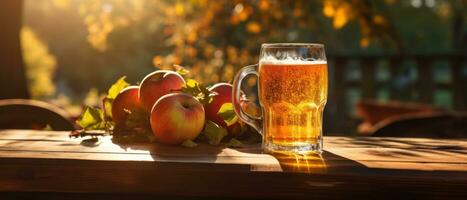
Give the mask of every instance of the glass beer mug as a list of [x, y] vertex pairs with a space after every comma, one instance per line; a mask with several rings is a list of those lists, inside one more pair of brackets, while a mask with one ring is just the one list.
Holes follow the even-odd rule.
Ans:
[[[327, 100], [328, 76], [327, 63], [323, 44], [276, 43], [278, 44], [262, 44], [259, 60], [259, 64], [252, 65], [242, 68], [234, 78], [233, 101], [235, 112], [241, 120], [255, 128], [263, 137], [262, 149], [268, 152], [320, 153], [323, 147], [322, 130], [323, 111]], [[259, 101], [262, 109], [262, 117], [251, 116], [243, 111], [240, 105], [241, 85], [244, 78], [249, 75], [254, 75], [258, 76]]]

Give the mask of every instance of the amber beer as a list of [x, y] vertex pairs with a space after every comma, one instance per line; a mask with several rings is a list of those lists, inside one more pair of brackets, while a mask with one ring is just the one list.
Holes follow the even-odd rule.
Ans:
[[[243, 67], [235, 77], [233, 85], [233, 106], [239, 119], [256, 129], [263, 137], [263, 151], [271, 153], [291, 153], [296, 154], [321, 153], [323, 148], [322, 129], [323, 112], [327, 98], [328, 79], [326, 58], [323, 44], [311, 43], [273, 43], [271, 44], [262, 44], [259, 59], [259, 63]], [[250, 75], [258, 76], [259, 101], [262, 109], [262, 116], [252, 116], [243, 110], [241, 105], [243, 93], [241, 87], [243, 80]]]
[[265, 145], [273, 146], [292, 147], [312, 145], [320, 145], [321, 137], [323, 111], [327, 98], [327, 63], [324, 61], [294, 61], [276, 63], [260, 62], [259, 67], [259, 97], [261, 105], [263, 109], [263, 133]]

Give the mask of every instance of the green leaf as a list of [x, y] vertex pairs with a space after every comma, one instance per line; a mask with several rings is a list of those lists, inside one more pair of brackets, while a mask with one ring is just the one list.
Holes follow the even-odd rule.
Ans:
[[182, 89], [182, 92], [189, 94], [195, 97], [200, 93], [199, 87], [198, 86], [198, 82], [196, 80], [192, 79], [187, 79], [185, 85]]
[[191, 140], [185, 140], [181, 145], [181, 146], [189, 148], [193, 148], [197, 146], [198, 146], [198, 144]]
[[189, 94], [193, 96], [198, 100], [204, 105], [205, 105], [209, 104], [212, 100], [212, 97], [216, 95], [216, 93], [210, 91], [204, 86], [200, 84], [200, 83], [193, 79], [187, 79], [186, 82], [185, 86], [182, 88], [182, 92]]
[[126, 76], [124, 76], [119, 79], [109, 88], [108, 93], [106, 98], [111, 99], [115, 99], [116, 97], [121, 91], [122, 90], [130, 85], [129, 83], [125, 81]]
[[212, 145], [219, 145], [221, 141], [228, 133], [226, 129], [213, 122], [209, 120], [208, 120], [205, 125], [205, 127], [203, 131], [203, 133], [208, 140], [208, 143]]
[[103, 119], [103, 111], [99, 109], [90, 107], [88, 106], [82, 116], [75, 122], [85, 130], [95, 129], [93, 130], [101, 130], [105, 129], [105, 123]]
[[224, 119], [224, 122], [228, 125], [226, 126], [230, 126], [232, 125], [238, 121], [238, 118], [234, 110], [233, 104], [231, 103], [224, 103], [219, 110], [217, 114]]
[[103, 100], [103, 109], [105, 118], [107, 121], [111, 121], [112, 117], [112, 104], [114, 99], [110, 99], [106, 97]]
[[181, 75], [181, 76], [185, 76], [189, 74], [191, 72], [182, 66], [178, 65], [174, 65], [176, 72], [177, 73]]
[[107, 96], [103, 99], [103, 120], [109, 122], [111, 122], [112, 116], [112, 111], [111, 113], [112, 107], [112, 105], [113, 101], [120, 92], [124, 89], [129, 86], [129, 82], [128, 84], [125, 80], [126, 77], [124, 76], [119, 79], [109, 88]]
[[210, 91], [205, 87], [200, 87], [200, 92], [207, 96], [210, 94], [214, 94], [216, 95], [218, 94]]
[[193, 79], [187, 79], [186, 82], [186, 86], [189, 88], [196, 88], [199, 83], [195, 80]]
[[239, 148], [244, 147], [244, 144], [240, 141], [234, 138], [233, 138], [227, 143], [227, 147], [235, 148]]
[[210, 104], [212, 101], [214, 96], [219, 95], [215, 92], [209, 91], [207, 88], [201, 85], [202, 86], [199, 86], [201, 94], [202, 94], [202, 98], [199, 99], [202, 104], [205, 105]]

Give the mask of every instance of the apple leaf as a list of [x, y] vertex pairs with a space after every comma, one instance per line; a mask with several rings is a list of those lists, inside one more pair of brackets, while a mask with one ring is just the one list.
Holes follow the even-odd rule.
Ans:
[[182, 88], [182, 92], [186, 93], [191, 95], [201, 102], [203, 105], [207, 105], [208, 104], [212, 101], [212, 97], [216, 95], [216, 93], [210, 91], [204, 86], [200, 84], [200, 83], [193, 79], [187, 79], [186, 82], [185, 86]]
[[217, 114], [221, 117], [222, 117], [227, 126], [230, 126], [234, 124], [238, 121], [238, 118], [234, 110], [233, 104], [231, 103], [224, 103], [219, 110]]
[[195, 80], [193, 79], [187, 79], [186, 81], [186, 85], [188, 88], [192, 88], [195, 90], [199, 89], [197, 87], [199, 83]]
[[192, 79], [186, 79], [186, 81], [185, 85], [182, 89], [182, 92], [189, 94], [195, 97], [200, 93], [200, 91], [198, 87], [198, 82], [196, 80]]
[[205, 127], [203, 131], [203, 133], [208, 140], [208, 143], [212, 145], [219, 145], [221, 141], [228, 133], [226, 129], [213, 122], [209, 120], [208, 120], [205, 125]]
[[106, 97], [103, 100], [103, 109], [106, 122], [107, 121], [111, 121], [112, 117], [112, 107], [113, 99], [110, 99]]
[[233, 138], [226, 144], [228, 148], [229, 147], [234, 148], [239, 148], [244, 147], [244, 145], [241, 141], [234, 138]]
[[109, 88], [108, 93], [106, 97], [106, 98], [111, 99], [115, 99], [116, 97], [121, 91], [122, 90], [130, 85], [129, 83], [125, 81], [126, 76], [124, 76], [119, 79]]
[[181, 145], [181, 146], [189, 148], [193, 148], [197, 146], [198, 146], [198, 144], [191, 140], [185, 140]]
[[191, 72], [182, 66], [178, 65], [174, 65], [174, 67], [176, 71], [176, 73], [177, 73], [183, 77], [189, 74]]
[[214, 92], [209, 91], [206, 87], [202, 86], [204, 87], [200, 87], [200, 92], [207, 96], [208, 95]]
[[86, 130], [90, 130], [92, 129], [97, 130], [101, 130], [105, 129], [105, 123], [103, 119], [103, 111], [99, 109], [91, 107], [88, 106], [85, 111], [82, 115], [77, 121], [76, 119], [76, 123], [84, 129]]
[[108, 93], [106, 97], [102, 100], [103, 114], [103, 121], [111, 123], [112, 115], [111, 109], [112, 111], [112, 105], [113, 101], [120, 92], [125, 88], [129, 86], [129, 83], [125, 81], [126, 76], [124, 76], [119, 79], [113, 84], [112, 84], [107, 93]]

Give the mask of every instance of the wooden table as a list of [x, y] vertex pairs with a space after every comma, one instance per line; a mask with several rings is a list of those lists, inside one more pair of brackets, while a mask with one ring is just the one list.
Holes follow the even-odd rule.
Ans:
[[70, 139], [67, 132], [55, 132], [20, 130], [2, 130], [0, 135], [0, 198], [45, 197], [49, 199], [74, 199], [80, 197], [91, 199], [110, 198], [114, 199], [166, 197], [182, 199], [190, 197], [219, 199], [218, 198], [276, 199], [343, 198], [369, 198], [384, 199], [407, 198], [452, 198], [467, 199], [467, 139], [450, 140], [442, 139], [389, 138], [351, 137], [325, 137], [324, 143], [325, 151], [322, 156], [274, 155], [262, 154], [259, 146], [234, 149], [201, 145], [195, 148], [188, 148], [151, 144], [119, 145], [112, 143], [109, 137], [103, 137], [97, 144], [90, 144], [78, 139]]

